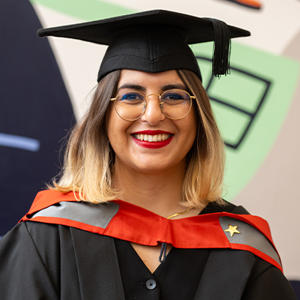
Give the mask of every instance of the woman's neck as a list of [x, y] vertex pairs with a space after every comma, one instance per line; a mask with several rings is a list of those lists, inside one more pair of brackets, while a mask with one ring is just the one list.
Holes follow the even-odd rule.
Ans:
[[185, 208], [178, 203], [181, 201], [183, 180], [184, 180], [185, 166], [183, 163], [167, 170], [155, 172], [142, 173], [136, 170], [130, 169], [120, 163], [116, 162], [114, 170], [113, 181], [113, 186], [121, 191], [121, 199], [144, 208], [162, 216], [166, 217], [176, 212], [181, 211]]

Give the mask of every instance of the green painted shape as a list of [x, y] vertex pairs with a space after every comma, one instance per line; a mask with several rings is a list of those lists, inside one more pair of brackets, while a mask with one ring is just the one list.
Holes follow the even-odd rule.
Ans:
[[[277, 136], [290, 104], [294, 93], [299, 75], [300, 66], [299, 62], [265, 52], [233, 42], [231, 50], [231, 65], [266, 78], [272, 82], [270, 91], [251, 128], [241, 146], [236, 150], [226, 148], [225, 190], [224, 197], [231, 200], [244, 188], [255, 173], [269, 152]], [[264, 85], [258, 81], [232, 70], [230, 76], [220, 78], [215, 80], [209, 91], [210, 96], [223, 99], [227, 102], [248, 111], [254, 111], [264, 90]], [[37, 3], [70, 16], [85, 20], [92, 20], [120, 15], [135, 12], [123, 6], [99, 0], [31, 0], [32, 4]], [[223, 138], [230, 143], [235, 143], [245, 128], [249, 120], [248, 116], [235, 111], [222, 105], [212, 102], [213, 109]], [[212, 57], [212, 43], [192, 45], [193, 52], [208, 57]], [[207, 86], [211, 72], [211, 64], [205, 60], [199, 62], [203, 77], [203, 85]]]
[[[240, 191], [246, 186], [266, 157], [270, 150], [277, 136], [285, 118], [296, 88], [300, 72], [300, 63], [296, 61], [269, 53], [233, 42], [231, 54], [231, 66], [236, 67], [243, 70], [257, 75], [271, 81], [271, 87], [268, 94], [253, 123], [246, 137], [238, 149], [226, 148], [226, 160], [224, 197], [230, 200], [237, 196]], [[233, 70], [229, 76], [214, 80], [212, 85], [209, 90], [209, 95], [225, 101], [231, 104], [250, 112], [254, 111], [265, 89], [265, 84], [262, 82]], [[230, 143], [235, 143], [247, 124], [250, 117], [218, 103], [212, 102], [214, 113], [223, 138]], [[212, 43], [200, 44], [191, 47], [195, 54], [207, 57], [212, 57]], [[204, 86], [206, 86], [211, 73], [211, 67], [208, 72], [203, 72], [204, 76]], [[199, 61], [200, 68], [207, 71], [207, 61]]]
[[[236, 144], [239, 140], [239, 138], [245, 129], [249, 121], [249, 116], [237, 112], [231, 109], [229, 109], [225, 106], [216, 102], [212, 102], [212, 107], [219, 127], [223, 138], [225, 141], [231, 144]], [[230, 120], [230, 122], [227, 121]]]
[[134, 12], [134, 11], [123, 6], [115, 4], [100, 0], [30, 0], [31, 3], [36, 4], [40, 4], [47, 7], [64, 14], [87, 21], [99, 19], [108, 17], [112, 17], [120, 15]]

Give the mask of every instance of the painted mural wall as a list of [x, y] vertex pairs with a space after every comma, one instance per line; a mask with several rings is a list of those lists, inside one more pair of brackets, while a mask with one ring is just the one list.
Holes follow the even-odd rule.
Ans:
[[[208, 91], [219, 126], [226, 145], [226, 169], [224, 198], [237, 204], [242, 204], [254, 214], [260, 215], [269, 221], [274, 239], [282, 258], [285, 273], [290, 280], [300, 281], [300, 216], [300, 191], [298, 187], [300, 178], [300, 133], [300, 0], [191, 0], [181, 1], [159, 0], [146, 1], [130, 0], [123, 1], [79, 0], [34, 0], [30, 1], [2, 0], [0, 7], [0, 18], [6, 8], [3, 33], [7, 35], [7, 45], [16, 50], [15, 43], [24, 48], [18, 56], [20, 61], [13, 59], [0, 61], [9, 70], [14, 62], [22, 79], [14, 74], [0, 87], [1, 101], [13, 97], [16, 101], [0, 122], [0, 154], [1, 178], [0, 189], [10, 194], [12, 184], [16, 191], [8, 216], [0, 213], [0, 234], [4, 234], [17, 220], [29, 205], [36, 190], [41, 189], [46, 181], [56, 174], [59, 165], [58, 144], [66, 135], [74, 120], [73, 110], [77, 120], [83, 115], [89, 105], [91, 93], [96, 84], [96, 75], [106, 47], [72, 40], [56, 39], [37, 41], [33, 36], [40, 22], [45, 27], [73, 23], [145, 10], [161, 8], [201, 16], [215, 17], [251, 31], [252, 37], [233, 40], [231, 51], [231, 75], [219, 79], [212, 78], [210, 63], [212, 44], [192, 45], [204, 77], [204, 85]], [[12, 115], [20, 100], [28, 102], [28, 84], [42, 87], [29, 99], [40, 99], [41, 109], [33, 114], [21, 107], [17, 117], [20, 129], [24, 124], [40, 130], [16, 129], [16, 115], [12, 120]], [[25, 170], [32, 175], [32, 165], [38, 165], [50, 155], [49, 165], [42, 170], [34, 169], [36, 176], [27, 181], [26, 188], [32, 183], [32, 187], [22, 199], [19, 187], [24, 185], [22, 178], [26, 177]], [[16, 146], [20, 137], [36, 140], [40, 147], [33, 151]], [[19, 170], [18, 183], [13, 174], [6, 171], [12, 165]], [[56, 135], [50, 139], [43, 140], [44, 134], [56, 131]], [[21, 39], [25, 32], [33, 40], [29, 43]], [[46, 104], [52, 102], [50, 115]], [[37, 52], [44, 54], [37, 61]], [[43, 115], [54, 118], [46, 121]], [[28, 23], [33, 23], [25, 29], [23, 25]], [[41, 117], [37, 120], [32, 119], [33, 115]], [[44, 125], [39, 127], [41, 120], [45, 120]], [[4, 161], [3, 152], [9, 158]], [[64, 124], [56, 120], [67, 120]], [[8, 104], [2, 101], [1, 107]], [[52, 60], [51, 67], [46, 64]], [[14, 28], [10, 22], [17, 24]], [[31, 119], [22, 118], [29, 115]], [[48, 152], [42, 153], [40, 148]]]

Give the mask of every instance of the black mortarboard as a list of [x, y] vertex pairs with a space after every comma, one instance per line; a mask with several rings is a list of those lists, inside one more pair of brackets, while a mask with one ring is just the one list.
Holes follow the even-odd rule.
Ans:
[[201, 75], [197, 61], [188, 44], [192, 44], [211, 41], [214, 41], [215, 45], [213, 61], [213, 74], [217, 76], [227, 73], [229, 66], [228, 58], [230, 49], [230, 39], [236, 37], [249, 36], [251, 32], [236, 27], [230, 26], [220, 20], [208, 18], [201, 18], [174, 12], [162, 10], [154, 10], [95, 21], [38, 30], [39, 36], [53, 36], [70, 38], [82, 40], [109, 46], [103, 59], [98, 74], [98, 81], [109, 72], [120, 69], [131, 69], [149, 72], [160, 72], [173, 69], [187, 69], [193, 71], [201, 78]]

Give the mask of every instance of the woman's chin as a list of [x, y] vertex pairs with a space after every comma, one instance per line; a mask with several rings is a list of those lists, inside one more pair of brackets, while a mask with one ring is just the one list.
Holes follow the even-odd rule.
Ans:
[[134, 172], [139, 172], [145, 174], [149, 174], [162, 173], [167, 172], [171, 170], [176, 171], [176, 168], [180, 168], [180, 162], [172, 160], [166, 158], [152, 157], [147, 157], [147, 156], [142, 159], [135, 160], [133, 164], [130, 166], [136, 171]]
[[171, 168], [167, 166], [162, 166], [162, 164], [149, 163], [149, 164], [136, 165], [134, 168], [136, 172], [143, 174], [151, 174], [162, 173]]

